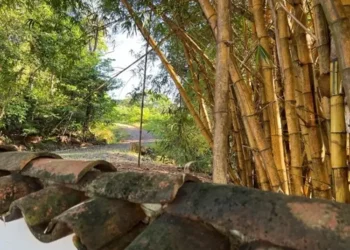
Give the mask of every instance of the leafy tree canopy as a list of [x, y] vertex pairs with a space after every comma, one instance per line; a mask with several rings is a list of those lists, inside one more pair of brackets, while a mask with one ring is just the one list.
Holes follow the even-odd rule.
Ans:
[[119, 82], [109, 77], [111, 70], [111, 60], [101, 59], [106, 49], [104, 34], [95, 28], [103, 24], [97, 16], [88, 11], [81, 11], [78, 16], [74, 11], [66, 10], [69, 5], [57, 5], [47, 1], [17, 1], [11, 3], [0, 5], [0, 41], [0, 128], [7, 134], [37, 134], [48, 135], [62, 133], [66, 131], [78, 131], [87, 132], [89, 125], [97, 120], [112, 108], [113, 102], [107, 94], [107, 92], [120, 86]]

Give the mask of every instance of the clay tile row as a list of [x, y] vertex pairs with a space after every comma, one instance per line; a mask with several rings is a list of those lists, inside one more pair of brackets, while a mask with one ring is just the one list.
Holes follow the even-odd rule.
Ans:
[[[78, 248], [82, 246], [87, 249], [99, 249], [104, 246], [113, 249], [127, 246], [135, 236], [144, 229], [145, 225], [142, 221], [148, 216], [152, 216], [161, 210], [162, 206], [157, 204], [170, 202], [175, 199], [176, 194], [181, 186], [187, 181], [197, 181], [196, 178], [181, 174], [177, 175], [129, 173], [117, 173], [113, 165], [105, 161], [81, 161], [63, 160], [57, 155], [49, 153], [17, 152], [5, 152], [0, 154], [0, 171], [4, 174], [0, 178], [0, 214], [5, 222], [10, 222], [23, 216], [32, 234], [39, 240], [43, 242], [52, 242], [69, 234], [76, 233], [73, 241]], [[156, 203], [154, 204], [143, 204], [141, 203]]]
[[7, 222], [23, 217], [33, 235], [42, 242], [51, 242], [73, 233], [73, 242], [78, 250], [93, 250], [150, 249], [154, 250], [179, 249], [257, 249], [261, 247], [279, 249], [349, 249], [350, 241], [350, 206], [321, 200], [313, 200], [227, 185], [216, 185], [208, 183], [202, 183], [192, 176], [180, 174], [176, 175], [153, 173], [117, 172], [113, 165], [104, 161], [78, 161], [64, 160], [52, 153], [6, 152], [0, 154], [0, 216]]

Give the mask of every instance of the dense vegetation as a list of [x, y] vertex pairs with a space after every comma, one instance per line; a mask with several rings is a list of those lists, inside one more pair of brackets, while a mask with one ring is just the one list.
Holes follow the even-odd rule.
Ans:
[[[192, 118], [184, 107], [174, 104], [170, 99], [163, 95], [156, 94], [150, 91], [145, 94], [145, 102], [143, 114], [143, 128], [147, 131], [151, 132], [158, 139], [157, 142], [151, 145], [155, 155], [158, 155], [158, 160], [163, 161], [174, 160], [176, 164], [184, 166], [187, 162], [193, 162], [190, 168], [200, 171], [210, 172], [211, 160], [211, 154], [210, 149], [201, 135], [198, 131]], [[123, 132], [119, 130], [115, 123], [127, 124], [139, 126], [141, 113], [140, 106], [140, 95], [135, 94], [132, 98], [128, 98], [118, 101], [112, 112], [106, 114], [98, 124], [92, 127], [92, 131], [101, 139], [105, 139], [109, 142], [112, 143], [124, 138]]]
[[59, 11], [43, 1], [37, 1], [34, 9], [22, 2], [15, 5], [0, 5], [0, 20], [2, 24], [0, 28], [0, 63], [1, 67], [0, 76], [0, 128], [3, 134], [7, 137], [33, 135], [52, 136], [72, 132], [80, 133], [89, 137], [89, 127], [100, 120], [103, 116], [111, 111], [116, 103], [107, 95], [108, 91], [120, 86], [116, 80], [109, 77], [111, 69], [110, 61], [101, 59], [106, 47], [102, 34], [95, 36], [91, 27], [92, 17], [88, 15], [79, 16], [72, 13]]
[[[229, 180], [239, 185], [304, 196], [332, 199], [342, 202], [350, 202], [348, 179], [348, 139], [345, 116], [348, 112], [350, 93], [350, 8], [349, 1], [337, 0], [226, 0], [168, 1], [136, 0], [53, 1], [19, 0], [2, 5], [1, 49], [1, 124], [5, 133], [22, 133], [37, 132], [42, 134], [59, 133], [67, 128], [87, 134], [96, 122], [105, 122], [106, 114], [111, 115], [119, 109], [119, 119], [134, 123], [132, 116], [123, 118], [120, 105], [114, 103], [106, 94], [109, 89], [118, 87], [118, 83], [108, 80], [109, 65], [100, 58], [103, 47], [103, 30], [133, 34], [137, 31], [143, 36], [151, 52], [147, 53], [148, 65], [141, 56], [136, 72], [140, 74], [158, 58], [162, 65], [157, 74], [146, 79], [154, 93], [171, 95], [172, 103], [159, 121], [151, 126], [162, 138], [168, 155], [182, 161], [204, 159], [209, 148], [213, 156], [213, 182], [225, 183]], [[134, 113], [132, 103], [125, 108]]]

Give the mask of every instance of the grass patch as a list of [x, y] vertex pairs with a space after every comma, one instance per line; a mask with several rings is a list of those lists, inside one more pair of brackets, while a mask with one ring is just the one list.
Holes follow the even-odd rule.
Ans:
[[115, 142], [120, 142], [128, 138], [129, 136], [129, 134], [124, 130], [117, 125], [114, 125], [113, 131], [115, 136]]
[[128, 138], [128, 133], [121, 128], [116, 124], [112, 124], [108, 125], [100, 123], [101, 124], [96, 124], [91, 130], [98, 140], [106, 140], [108, 144], [118, 143], [119, 142]]

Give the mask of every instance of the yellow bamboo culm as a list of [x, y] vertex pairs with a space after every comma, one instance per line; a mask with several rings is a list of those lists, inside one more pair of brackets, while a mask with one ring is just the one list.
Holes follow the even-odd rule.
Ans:
[[[240, 69], [237, 64], [235, 58], [232, 54], [229, 61], [229, 71], [232, 83], [231, 90], [237, 98], [237, 102], [242, 114], [243, 123], [248, 137], [249, 136], [254, 137], [254, 140], [249, 140], [250, 147], [254, 148], [250, 143], [254, 141], [257, 150], [261, 158], [260, 164], [266, 172], [269, 181], [271, 185], [271, 189], [276, 192], [283, 192], [281, 185], [281, 181], [274, 160], [272, 150], [269, 146], [267, 141], [266, 141], [264, 132], [261, 127], [259, 121], [258, 113], [252, 100], [252, 89], [247, 85]], [[205, 16], [206, 17], [217, 40], [217, 15], [215, 10], [209, 0], [198, 0], [199, 3]], [[260, 180], [261, 184], [265, 182], [265, 180]]]
[[[285, 88], [284, 87], [285, 103], [285, 109], [288, 131], [288, 139], [291, 156], [291, 164], [290, 168], [291, 182], [291, 188], [292, 194], [303, 196], [302, 188], [303, 184], [302, 175], [302, 155], [301, 148], [300, 133], [296, 105], [296, 95], [295, 97], [296, 81], [295, 74], [293, 67], [291, 55], [289, 47], [289, 39], [288, 22], [286, 14], [280, 7], [276, 11], [275, 25], [278, 26], [277, 38], [278, 42], [277, 45], [281, 55], [281, 70], [283, 71]], [[275, 0], [271, 0], [274, 7], [277, 3]]]
[[202, 91], [200, 87], [200, 85], [198, 77], [195, 72], [192, 59], [190, 55], [189, 51], [186, 46], [184, 46], [185, 58], [186, 58], [192, 80], [197, 100], [199, 107], [200, 113], [203, 123], [203, 124], [209, 132], [212, 132], [211, 122], [210, 121], [205, 102]]
[[[269, 58], [261, 58], [259, 63], [260, 71], [262, 74], [264, 82], [263, 81], [264, 94], [262, 97], [267, 106], [264, 110], [264, 124], [265, 134], [267, 137], [267, 141], [271, 142], [271, 146], [276, 166], [278, 170], [279, 177], [282, 182], [282, 186], [284, 193], [289, 194], [289, 190], [287, 172], [285, 163], [282, 133], [282, 128], [279, 108], [273, 78], [273, 67]], [[265, 15], [264, 8], [262, 0], [252, 0], [252, 10], [255, 23], [257, 37], [258, 37], [260, 46], [265, 50], [268, 55], [272, 58], [272, 50], [270, 44], [270, 39], [267, 32], [264, 15]]]
[[342, 92], [342, 86], [341, 81], [339, 81], [338, 67], [338, 63], [338, 61], [331, 62], [331, 78], [330, 82], [331, 96], [331, 128], [330, 137], [331, 145], [330, 143], [331, 158], [333, 189], [334, 197], [337, 202], [341, 202], [345, 203], [350, 201], [349, 200], [348, 173], [346, 147], [346, 132], [345, 115], [344, 96]]
[[320, 134], [318, 118], [316, 114], [317, 113], [316, 102], [316, 97], [313, 89], [315, 84], [313, 75], [314, 67], [308, 46], [307, 35], [306, 37], [307, 31], [302, 26], [307, 27], [307, 15], [304, 14], [303, 1], [299, 0], [294, 0], [292, 3], [295, 19], [293, 36], [295, 38], [299, 63], [302, 71], [303, 80], [302, 85], [305, 113], [305, 124], [307, 127], [310, 142], [308, 144], [312, 159], [311, 170], [313, 192], [313, 196], [317, 198], [322, 198], [329, 199], [330, 197], [329, 178], [327, 168], [323, 160], [322, 155], [323, 142]]

